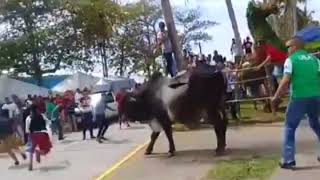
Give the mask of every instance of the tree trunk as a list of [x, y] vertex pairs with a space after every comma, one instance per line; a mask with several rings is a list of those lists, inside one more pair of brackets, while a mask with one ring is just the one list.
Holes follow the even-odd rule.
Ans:
[[297, 10], [297, 0], [291, 0], [290, 5], [290, 9], [292, 9], [292, 13], [293, 29], [293, 35], [295, 35], [297, 33], [298, 29]]
[[121, 47], [121, 52], [120, 67], [120, 76], [123, 77], [124, 75], [124, 63], [125, 59], [124, 54], [124, 47]]
[[175, 57], [177, 64], [178, 71], [180, 71], [184, 69], [185, 65], [185, 62], [184, 64], [181, 48], [178, 39], [177, 31], [175, 25], [172, 11], [171, 7], [170, 2], [169, 0], [161, 0], [162, 9], [167, 27], [170, 39], [172, 44]]
[[[268, 19], [270, 24], [278, 36], [278, 37], [284, 41], [289, 39], [290, 38], [297, 32], [298, 28], [297, 8], [297, 0], [288, 0], [287, 9], [286, 13], [282, 16], [273, 15]], [[265, 2], [272, 3], [272, 0], [265, 0]]]
[[238, 53], [239, 51], [241, 56], [243, 55], [242, 44], [240, 34], [238, 28], [237, 22], [234, 11], [231, 0], [226, 0], [226, 3], [230, 19], [234, 33], [237, 47], [238, 49]]
[[108, 64], [106, 54], [106, 45], [105, 41], [101, 41], [103, 42], [99, 42], [99, 49], [101, 58], [103, 71], [103, 75], [104, 77], [108, 77]]

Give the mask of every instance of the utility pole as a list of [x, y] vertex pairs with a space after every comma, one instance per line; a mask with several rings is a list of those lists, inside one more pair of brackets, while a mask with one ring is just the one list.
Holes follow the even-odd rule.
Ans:
[[229, 16], [232, 26], [233, 29], [236, 42], [236, 43], [238, 50], [240, 56], [243, 56], [242, 44], [240, 35], [238, 27], [237, 22], [234, 11], [231, 0], [225, 0], [226, 2], [227, 7]]
[[298, 26], [297, 13], [297, 0], [291, 0], [290, 2], [290, 6], [292, 10], [293, 26], [293, 35], [294, 35], [296, 34], [298, 30]]

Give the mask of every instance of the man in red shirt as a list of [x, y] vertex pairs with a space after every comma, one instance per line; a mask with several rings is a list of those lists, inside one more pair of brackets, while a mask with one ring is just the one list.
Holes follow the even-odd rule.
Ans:
[[123, 89], [119, 91], [116, 95], [116, 100], [118, 104], [119, 121], [120, 130], [121, 128], [122, 122], [126, 121], [127, 125], [127, 127], [130, 127], [130, 125], [128, 121], [125, 116], [124, 116], [122, 112], [123, 110], [122, 111], [123, 106], [123, 102], [125, 97], [125, 92], [126, 94], [125, 89], [124, 91]]
[[262, 68], [267, 64], [269, 63], [273, 65], [273, 75], [276, 79], [279, 84], [283, 74], [283, 67], [284, 63], [288, 56], [286, 52], [279, 50], [270, 44], [263, 41], [259, 41], [254, 53], [258, 61], [263, 61], [256, 67], [256, 71], [258, 71]]
[[287, 53], [277, 49], [270, 44], [262, 42], [259, 42], [258, 46], [257, 48], [260, 54], [258, 57], [259, 57], [259, 60], [264, 60], [261, 64], [257, 66], [257, 70], [261, 69], [263, 67], [268, 63], [270, 63], [274, 65], [283, 65], [288, 56]]

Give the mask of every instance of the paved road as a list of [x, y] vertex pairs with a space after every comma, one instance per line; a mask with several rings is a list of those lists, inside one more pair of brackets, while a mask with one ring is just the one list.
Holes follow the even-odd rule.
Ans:
[[94, 140], [90, 140], [82, 141], [82, 137], [81, 133], [68, 134], [66, 140], [59, 142], [55, 142], [53, 151], [46, 157], [42, 159], [42, 163], [40, 164], [35, 163], [33, 172], [29, 172], [27, 169], [27, 162], [22, 162], [21, 166], [10, 166], [14, 163], [5, 155], [0, 153], [0, 159], [1, 179], [11, 180], [24, 180], [28, 179], [37, 180], [55, 180], [59, 179], [80, 180], [89, 180], [94, 179], [138, 146], [142, 144], [149, 139], [149, 135], [150, 131], [148, 127], [144, 125], [137, 124], [129, 129], [122, 130], [120, 131], [118, 126], [116, 125], [111, 126], [106, 136], [109, 140], [103, 144], [99, 144]]
[[[215, 135], [213, 130], [206, 130], [186, 132], [176, 132], [174, 135], [177, 151], [177, 156], [168, 159], [165, 153], [168, 149], [168, 144], [165, 136], [161, 136], [155, 147], [155, 155], [147, 157], [143, 155], [143, 150], [139, 154], [130, 160], [124, 165], [109, 176], [109, 179], [114, 180], [124, 179], [137, 180], [147, 179], [158, 180], [170, 179], [181, 180], [199, 180], [204, 178], [208, 170], [216, 165], [219, 160], [246, 158], [250, 159], [254, 156], [274, 155], [275, 154], [280, 156], [282, 141], [282, 124], [268, 124], [264, 125], [236, 127], [228, 129], [228, 146], [227, 155], [222, 157], [215, 157], [214, 150], [216, 144]], [[314, 180], [318, 178], [303, 178], [312, 176], [312, 172], [317, 171], [319, 172], [320, 164], [315, 164], [315, 138], [309, 127], [301, 126], [296, 135], [298, 143], [297, 142], [298, 163], [299, 167], [303, 167], [310, 165], [316, 170], [312, 171], [300, 171], [300, 179], [309, 180]], [[284, 176], [278, 173], [284, 173], [280, 171], [275, 172], [274, 180], [286, 180], [288, 176]], [[292, 177], [295, 175], [291, 173]]]

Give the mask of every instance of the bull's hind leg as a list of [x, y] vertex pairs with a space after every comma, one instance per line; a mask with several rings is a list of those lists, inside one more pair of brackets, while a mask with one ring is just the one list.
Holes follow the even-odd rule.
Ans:
[[160, 123], [165, 133], [169, 143], [169, 157], [174, 156], [175, 151], [176, 151], [174, 142], [173, 137], [172, 123], [168, 114], [166, 110], [163, 110], [162, 112], [161, 110], [157, 117], [158, 122]]
[[217, 141], [217, 145], [216, 154], [219, 155], [223, 154], [225, 152], [226, 142], [226, 133], [228, 121], [224, 118], [222, 118], [219, 112], [210, 112], [209, 115], [210, 121], [213, 122], [216, 135]]
[[157, 139], [160, 134], [160, 132], [152, 132], [151, 137], [150, 143], [149, 144], [146, 150], [145, 155], [149, 155], [152, 154], [153, 148], [155, 143]]
[[169, 154], [170, 158], [172, 156], [174, 156], [175, 150], [175, 146], [173, 138], [172, 128], [170, 124], [168, 127], [167, 125], [164, 129], [166, 135], [169, 142]]

